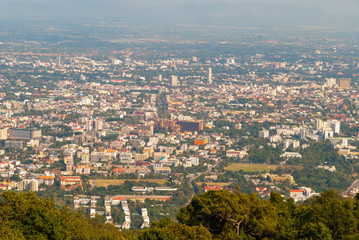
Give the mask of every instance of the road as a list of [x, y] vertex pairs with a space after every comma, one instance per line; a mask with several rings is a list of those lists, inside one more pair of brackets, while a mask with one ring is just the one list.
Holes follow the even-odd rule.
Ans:
[[188, 206], [192, 200], [195, 195], [196, 195], [195, 190], [194, 183], [195, 185], [194, 181], [198, 178], [204, 174], [206, 174], [213, 171], [215, 169], [216, 169], [221, 162], [221, 160], [218, 160], [218, 162], [206, 171], [204, 172], [202, 172], [191, 178], [190, 179], [190, 184], [193, 190], [193, 193], [190, 199], [186, 204], [185, 206]]
[[355, 180], [343, 193], [342, 191], [342, 195], [348, 195], [351, 189], [354, 188], [359, 188], [359, 180]]

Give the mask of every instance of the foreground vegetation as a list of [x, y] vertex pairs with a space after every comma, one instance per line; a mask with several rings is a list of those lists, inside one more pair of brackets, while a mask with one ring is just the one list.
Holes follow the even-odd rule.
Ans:
[[85, 217], [79, 212], [75, 212], [65, 207], [61, 209], [56, 208], [54, 202], [50, 200], [37, 197], [36, 193], [30, 192], [23, 193], [5, 192], [1, 195], [0, 210], [0, 239], [34, 239], [38, 240], [47, 239], [106, 239], [110, 240], [115, 239], [121, 239], [121, 234], [115, 226], [108, 224], [103, 224], [101, 218], [89, 219]]
[[277, 193], [273, 192], [269, 200], [265, 201], [259, 199], [253, 194], [241, 193], [237, 187], [234, 193], [225, 190], [217, 191], [211, 191], [195, 196], [190, 204], [179, 211], [177, 218], [178, 222], [173, 222], [168, 218], [164, 218], [157, 222], [153, 222], [150, 229], [121, 232], [111, 224], [104, 224], [103, 219], [99, 216], [94, 219], [89, 219], [66, 208], [57, 209], [52, 200], [38, 198], [35, 193], [29, 192], [25, 193], [3, 192], [0, 204], [0, 239], [144, 239], [293, 239], [359, 239], [359, 196], [352, 199], [345, 199], [336, 191], [323, 192], [320, 196], [312, 198], [301, 204], [295, 204], [292, 199], [285, 200]]

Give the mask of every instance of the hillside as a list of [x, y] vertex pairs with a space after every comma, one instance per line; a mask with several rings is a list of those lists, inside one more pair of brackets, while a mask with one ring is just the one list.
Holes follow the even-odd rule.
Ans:
[[303, 204], [297, 205], [290, 199], [286, 202], [279, 194], [272, 192], [270, 200], [262, 201], [253, 194], [248, 195], [240, 192], [238, 187], [234, 193], [225, 190], [217, 191], [212, 191], [196, 196], [188, 206], [181, 209], [178, 215], [178, 223], [173, 222], [168, 218], [164, 218], [157, 222], [153, 222], [150, 229], [121, 232], [111, 224], [103, 224], [100, 216], [91, 220], [85, 217], [80, 213], [71, 211], [67, 208], [57, 209], [52, 200], [38, 198], [35, 193], [30, 192], [24, 193], [6, 192], [2, 194], [2, 199], [0, 203], [0, 220], [1, 226], [0, 239], [358, 239], [359, 235], [358, 225], [359, 221], [359, 199], [345, 199], [338, 193], [334, 191], [323, 192], [320, 196], [308, 200]]

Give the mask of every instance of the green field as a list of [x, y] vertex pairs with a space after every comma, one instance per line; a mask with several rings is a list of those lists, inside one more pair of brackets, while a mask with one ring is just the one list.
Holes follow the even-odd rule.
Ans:
[[138, 182], [142, 182], [140, 181], [146, 182], [162, 184], [166, 183], [168, 181], [165, 179], [102, 179], [97, 179], [93, 180], [89, 180], [89, 182], [94, 184], [97, 187], [106, 187], [110, 185], [122, 185], [125, 181]]
[[245, 172], [268, 172], [271, 170], [275, 170], [279, 167], [288, 168], [301, 168], [300, 166], [296, 166], [284, 165], [285, 166], [277, 165], [261, 164], [243, 163], [233, 163], [231, 164], [225, 168], [225, 170], [230, 171], [237, 171], [242, 170]]
[[197, 184], [201, 186], [202, 184], [211, 185], [217, 185], [223, 187], [228, 186], [233, 183], [231, 182], [198, 182]]

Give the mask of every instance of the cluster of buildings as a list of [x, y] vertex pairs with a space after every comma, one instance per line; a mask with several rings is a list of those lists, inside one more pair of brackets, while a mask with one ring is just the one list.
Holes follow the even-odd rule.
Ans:
[[315, 196], [319, 196], [321, 194], [317, 193], [310, 188], [305, 187], [301, 187], [298, 189], [291, 189], [290, 192], [289, 196], [296, 202], [300, 201], [304, 201], [310, 198]]
[[[109, 179], [154, 177], [170, 179], [175, 178], [191, 178], [204, 174], [226, 174], [220, 164], [224, 159], [234, 161], [248, 161], [249, 154], [253, 151], [253, 142], [260, 138], [273, 147], [279, 147], [284, 151], [280, 156], [283, 166], [289, 158], [301, 159], [300, 149], [308, 147], [311, 141], [328, 140], [345, 158], [357, 158], [359, 154], [354, 143], [358, 141], [359, 113], [359, 93], [356, 82], [359, 69], [358, 61], [339, 58], [331, 47], [296, 54], [294, 60], [285, 53], [276, 53], [269, 44], [266, 52], [240, 56], [222, 55], [215, 57], [177, 56], [174, 52], [152, 59], [142, 57], [146, 49], [139, 48], [108, 53], [102, 56], [90, 54], [72, 55], [32, 53], [16, 54], [4, 51], [0, 55], [0, 175], [4, 180], [0, 186], [4, 190], [15, 189], [20, 190], [45, 191], [58, 180], [59, 187], [67, 191], [84, 190], [84, 176]], [[133, 187], [132, 191], [140, 195], [120, 195], [105, 200], [105, 217], [111, 222], [110, 206], [116, 201], [121, 202], [125, 213], [129, 211], [126, 205], [126, 200], [158, 199], [167, 203], [171, 197], [156, 193], [178, 191], [175, 183], [168, 187]], [[75, 198], [75, 208], [89, 204], [92, 216], [96, 198]], [[289, 193], [293, 198], [301, 200], [314, 194], [310, 189], [302, 189]], [[252, 190], [263, 196], [276, 189], [277, 185], [269, 184]], [[269, 183], [288, 181], [293, 182], [292, 176], [271, 174]], [[7, 73], [19, 68], [28, 74], [14, 77]], [[129, 229], [131, 222], [130, 213], [121, 227]], [[149, 224], [147, 210], [142, 210], [144, 226]], [[261, 179], [253, 174], [245, 178], [254, 183]], [[331, 56], [331, 60], [323, 63], [322, 55]], [[330, 171], [335, 171], [332, 166], [317, 166]], [[204, 190], [218, 190], [218, 186], [209, 186]], [[240, 146], [240, 141], [248, 143]]]

